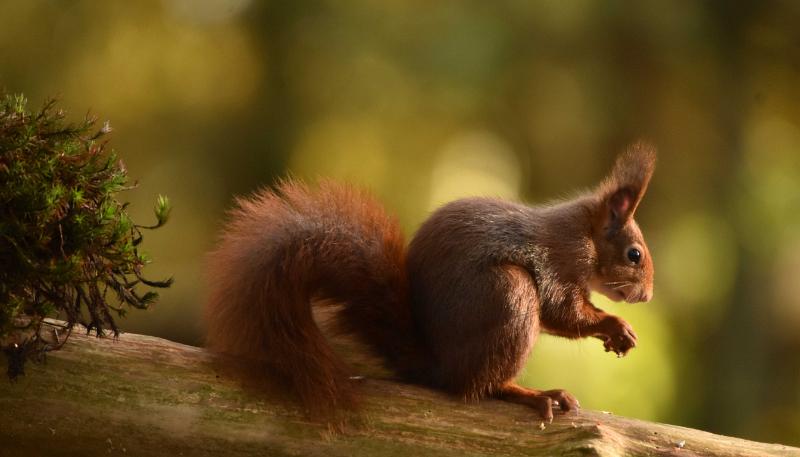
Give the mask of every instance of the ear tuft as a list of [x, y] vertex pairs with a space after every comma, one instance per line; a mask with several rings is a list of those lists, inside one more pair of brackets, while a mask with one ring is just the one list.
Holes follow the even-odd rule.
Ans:
[[655, 147], [651, 144], [643, 141], [639, 141], [629, 146], [626, 150], [617, 157], [614, 167], [604, 183], [616, 189], [623, 187], [630, 187], [636, 189], [640, 189], [643, 194], [655, 169], [656, 156]]
[[655, 167], [656, 157], [655, 147], [651, 144], [643, 141], [638, 141], [630, 146], [618, 156], [611, 172], [597, 189], [596, 193], [604, 203], [604, 209], [607, 225], [619, 227], [625, 224], [633, 215], [646, 190]]

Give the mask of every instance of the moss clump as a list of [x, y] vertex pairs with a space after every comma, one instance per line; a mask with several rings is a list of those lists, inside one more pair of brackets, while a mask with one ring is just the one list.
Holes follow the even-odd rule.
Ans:
[[141, 229], [155, 229], [165, 224], [170, 208], [167, 198], [159, 197], [155, 205], [156, 224], [149, 226], [136, 225], [126, 212], [127, 204], [117, 200], [117, 193], [132, 188], [124, 165], [107, 146], [106, 136], [111, 130], [108, 123], [96, 129], [95, 119], [89, 118], [78, 124], [66, 123], [63, 112], [51, 100], [38, 112], [28, 113], [24, 96], [0, 95], [0, 343], [23, 325], [36, 330], [32, 335], [5, 348], [6, 352], [24, 358], [27, 351], [47, 349], [39, 336], [39, 327], [45, 317], [59, 317], [66, 320], [69, 328], [78, 322], [100, 335], [106, 330], [119, 334], [115, 316], [124, 316], [127, 309], [145, 309], [159, 297], [153, 289], [168, 287], [173, 280], [151, 281], [142, 277], [142, 270], [149, 261], [139, 248], [143, 238]]

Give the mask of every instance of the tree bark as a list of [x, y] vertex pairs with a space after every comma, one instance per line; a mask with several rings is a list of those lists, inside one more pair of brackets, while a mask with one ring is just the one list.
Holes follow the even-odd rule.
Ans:
[[216, 371], [212, 356], [204, 350], [149, 336], [122, 334], [119, 339], [90, 337], [76, 330], [63, 349], [49, 354], [44, 364], [27, 364], [26, 374], [16, 382], [0, 381], [0, 456], [124, 455], [153, 456], [317, 455], [322, 456], [382, 455], [489, 456], [518, 455], [591, 455], [604, 456], [637, 455], [714, 455], [721, 456], [800, 455], [800, 448], [753, 442], [676, 426], [653, 423], [588, 410], [556, 416], [552, 424], [542, 424], [535, 412], [526, 407], [493, 400], [467, 404], [432, 390], [373, 378], [363, 380], [364, 408], [342, 432], [331, 432], [327, 427], [308, 420], [292, 403], [253, 396]]

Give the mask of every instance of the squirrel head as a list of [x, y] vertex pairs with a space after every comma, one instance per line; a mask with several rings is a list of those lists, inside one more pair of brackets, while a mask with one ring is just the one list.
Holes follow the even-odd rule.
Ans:
[[647, 302], [652, 298], [654, 269], [651, 256], [642, 234], [633, 216], [646, 190], [654, 169], [656, 157], [655, 148], [647, 143], [640, 142], [632, 145], [624, 152], [619, 155], [611, 172], [594, 192], [595, 200], [592, 224], [593, 231], [592, 235], [596, 253], [596, 262], [589, 285], [591, 289], [601, 293], [614, 301], [626, 301], [630, 303]]

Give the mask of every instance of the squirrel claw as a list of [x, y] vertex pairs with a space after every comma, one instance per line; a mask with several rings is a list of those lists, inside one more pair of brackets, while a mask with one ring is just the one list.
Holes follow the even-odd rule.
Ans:
[[604, 341], [604, 347], [606, 352], [614, 352], [618, 358], [624, 357], [629, 351], [637, 345], [637, 337], [631, 326], [622, 319], [616, 317], [612, 317], [608, 322], [606, 331], [602, 338]]

